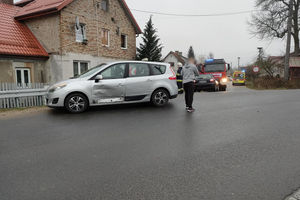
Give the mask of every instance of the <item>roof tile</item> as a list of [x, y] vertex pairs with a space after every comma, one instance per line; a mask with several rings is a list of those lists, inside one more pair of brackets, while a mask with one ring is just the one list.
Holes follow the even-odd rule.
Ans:
[[48, 54], [35, 37], [32, 33], [27, 26], [22, 23], [15, 20], [14, 18], [15, 14], [19, 11], [19, 7], [7, 4], [0, 3], [0, 11], [1, 15], [0, 20], [0, 54], [9, 55], [29, 56], [38, 57], [48, 57]]

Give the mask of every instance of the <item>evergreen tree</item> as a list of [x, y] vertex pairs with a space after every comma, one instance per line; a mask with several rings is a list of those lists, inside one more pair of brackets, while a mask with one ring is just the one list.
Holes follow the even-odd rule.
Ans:
[[188, 53], [188, 58], [194, 58], [195, 60], [195, 54], [192, 46], [190, 46]]
[[137, 48], [137, 58], [138, 60], [147, 59], [150, 61], [157, 61], [157, 62], [161, 61], [162, 53], [161, 55], [162, 47], [162, 46], [160, 42], [160, 38], [158, 37], [156, 33], [157, 31], [154, 27], [153, 23], [152, 22], [152, 18], [151, 16], [145, 27], [142, 38], [143, 42], [141, 43], [139, 48]]

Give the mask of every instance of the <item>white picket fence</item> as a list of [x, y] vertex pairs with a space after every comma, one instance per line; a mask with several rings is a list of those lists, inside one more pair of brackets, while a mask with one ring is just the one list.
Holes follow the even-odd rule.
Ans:
[[41, 106], [45, 105], [45, 96], [47, 88], [48, 87], [43, 84], [39, 83], [25, 84], [5, 83], [0, 83], [0, 109], [17, 108], [32, 107], [37, 106]]

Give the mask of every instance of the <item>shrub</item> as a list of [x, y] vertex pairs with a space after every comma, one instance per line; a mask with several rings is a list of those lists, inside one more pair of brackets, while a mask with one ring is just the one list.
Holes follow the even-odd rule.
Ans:
[[250, 88], [259, 89], [300, 89], [300, 80], [294, 80], [286, 81], [280, 78], [262, 77], [251, 80], [248, 81], [251, 82], [247, 84]]

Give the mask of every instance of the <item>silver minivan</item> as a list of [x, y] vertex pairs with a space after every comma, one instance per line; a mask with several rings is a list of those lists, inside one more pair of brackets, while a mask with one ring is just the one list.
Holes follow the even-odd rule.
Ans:
[[75, 78], [60, 82], [49, 87], [46, 98], [48, 107], [57, 108], [62, 107], [66, 108], [69, 112], [76, 113], [84, 112], [88, 107], [92, 106], [118, 104], [146, 102], [150, 102], [156, 106], [163, 106], [167, 104], [170, 99], [176, 98], [178, 94], [178, 90], [176, 82], [176, 76], [169, 64], [152, 62], [128, 61], [121, 61], [108, 64], [103, 64], [95, 67]]

